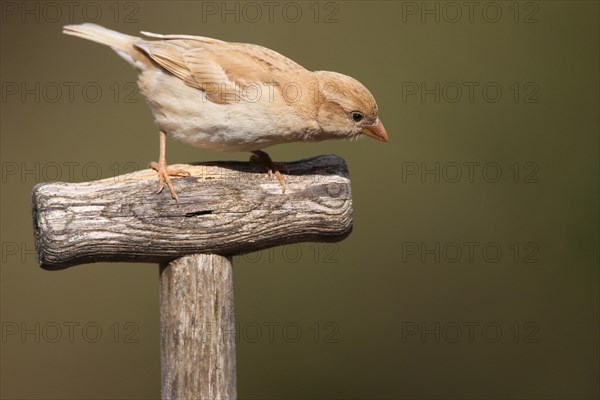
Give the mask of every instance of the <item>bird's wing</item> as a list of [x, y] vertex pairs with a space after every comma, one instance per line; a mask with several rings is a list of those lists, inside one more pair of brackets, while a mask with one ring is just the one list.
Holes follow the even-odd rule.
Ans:
[[167, 40], [176, 39], [182, 39], [195, 40], [208, 43], [225, 43], [222, 41], [217, 39], [200, 36], [188, 35], [176, 34], [166, 35], [148, 32], [146, 31], [139, 31], [144, 36], [156, 39], [163, 39]]
[[291, 60], [276, 52], [260, 46], [248, 44], [228, 43], [206, 38], [181, 38], [176, 38], [150, 42], [144, 41], [135, 44], [141, 49], [155, 62], [190, 86], [205, 91], [210, 101], [221, 104], [228, 104], [240, 100], [241, 89], [250, 83], [267, 84], [274, 82], [280, 82], [282, 78], [290, 79], [295, 74], [307, 71]]

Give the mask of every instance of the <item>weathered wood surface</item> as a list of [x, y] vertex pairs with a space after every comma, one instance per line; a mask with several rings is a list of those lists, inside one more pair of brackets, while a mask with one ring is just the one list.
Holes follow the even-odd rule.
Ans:
[[236, 399], [236, 392], [235, 320], [234, 315], [232, 267], [230, 259], [217, 255], [189, 255], [161, 266], [160, 276], [162, 400], [195, 399]]
[[178, 208], [166, 189], [159, 195], [154, 194], [158, 182], [154, 170], [144, 170], [131, 174], [93, 182], [75, 183], [41, 183], [33, 189], [33, 216], [36, 251], [40, 265], [46, 269], [59, 269], [83, 263], [106, 261], [148, 262], [163, 263], [185, 255], [203, 253], [229, 256], [258, 250], [273, 246], [305, 241], [339, 241], [346, 237], [352, 230], [352, 204], [349, 174], [344, 160], [334, 155], [326, 155], [289, 163], [281, 169], [288, 186], [284, 195], [276, 179], [268, 177], [262, 164], [243, 162], [215, 162], [190, 165], [174, 165], [173, 167], [186, 169], [192, 176], [174, 178], [174, 185], [181, 201]]

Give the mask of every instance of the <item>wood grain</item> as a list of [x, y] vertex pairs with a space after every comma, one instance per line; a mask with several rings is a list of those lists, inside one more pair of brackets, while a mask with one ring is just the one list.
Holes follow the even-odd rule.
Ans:
[[174, 178], [174, 184], [180, 198], [180, 204], [178, 208], [166, 189], [161, 194], [155, 194], [158, 183], [154, 170], [144, 170], [131, 174], [92, 182], [76, 183], [41, 183], [33, 189], [33, 217], [36, 251], [40, 265], [46, 269], [60, 269], [79, 264], [106, 261], [148, 262], [163, 263], [187, 255], [203, 253], [230, 256], [258, 250], [273, 246], [306, 241], [340, 241], [352, 231], [352, 201], [349, 174], [344, 160], [334, 155], [324, 155], [309, 159], [288, 163], [280, 168], [286, 180], [287, 189], [284, 195], [276, 179], [268, 177], [262, 165], [249, 162], [219, 162], [172, 166], [190, 171], [191, 176]]
[[161, 355], [162, 400], [191, 399], [233, 399], [237, 398], [236, 389], [235, 320], [234, 315], [232, 267], [230, 259], [217, 255], [193, 255], [180, 258], [166, 265], [161, 266], [160, 275]]

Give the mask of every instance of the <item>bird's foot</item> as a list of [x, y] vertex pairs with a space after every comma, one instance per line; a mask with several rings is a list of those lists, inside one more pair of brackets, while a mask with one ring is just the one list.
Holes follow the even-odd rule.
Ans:
[[[285, 181], [279, 169], [275, 164], [267, 153], [259, 150], [251, 152], [254, 154], [250, 158], [250, 162], [256, 162], [264, 165], [267, 170], [268, 175], [271, 179], [274, 174], [277, 178], [279, 183], [282, 188], [282, 193], [285, 193], [286, 188]], [[287, 171], [287, 167], [284, 163], [280, 163], [286, 171]]]
[[179, 201], [174, 187], [171, 180], [170, 176], [190, 176], [189, 172], [181, 169], [171, 168], [167, 166], [166, 162], [150, 162], [149, 167], [157, 171], [159, 182], [159, 186], [156, 194], [161, 193], [164, 188], [165, 182], [169, 190], [172, 198], [175, 199], [177, 205], [179, 205]]

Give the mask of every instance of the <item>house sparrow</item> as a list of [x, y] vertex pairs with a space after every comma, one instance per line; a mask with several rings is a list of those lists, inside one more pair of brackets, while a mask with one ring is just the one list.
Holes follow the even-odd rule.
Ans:
[[167, 185], [174, 200], [179, 201], [170, 176], [190, 175], [185, 171], [168, 168], [166, 160], [166, 134], [194, 146], [219, 151], [248, 151], [253, 153], [251, 160], [264, 163], [270, 175], [275, 174], [285, 193], [285, 181], [269, 155], [260, 149], [280, 143], [319, 141], [329, 139], [354, 138], [364, 134], [387, 143], [389, 137], [379, 118], [377, 105], [371, 93], [358, 81], [348, 76], [334, 72], [322, 71], [311, 72], [277, 52], [258, 45], [227, 42], [206, 37], [183, 35], [165, 35], [141, 32], [147, 39], [124, 34], [90, 23], [65, 26], [63, 32], [109, 46], [139, 71], [138, 84], [150, 107], [159, 130], [160, 149], [158, 162], [152, 162], [149, 166], [157, 171], [159, 180], [158, 194]]

